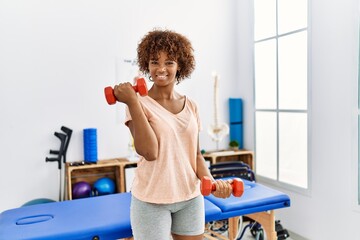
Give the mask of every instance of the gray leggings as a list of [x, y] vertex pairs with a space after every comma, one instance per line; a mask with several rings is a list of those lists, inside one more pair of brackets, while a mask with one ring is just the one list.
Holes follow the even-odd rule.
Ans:
[[195, 235], [199, 235], [204, 233], [205, 218], [204, 209], [204, 200], [202, 195], [186, 201], [170, 204], [156, 204], [144, 202], [132, 197], [131, 206], [131, 222], [133, 234], [135, 240], [169, 240], [171, 233], [179, 235], [186, 235], [190, 236]]

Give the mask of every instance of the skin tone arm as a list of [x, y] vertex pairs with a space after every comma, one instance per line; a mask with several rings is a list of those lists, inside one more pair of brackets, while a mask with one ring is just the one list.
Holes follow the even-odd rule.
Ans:
[[205, 160], [202, 155], [200, 151], [199, 145], [199, 141], [198, 140], [197, 153], [197, 175], [200, 180], [203, 176], [207, 176], [215, 183], [216, 189], [217, 190], [212, 193], [215, 197], [224, 198], [229, 198], [232, 192], [232, 188], [231, 186], [232, 180], [227, 180], [225, 181], [220, 179], [216, 180], [213, 178], [207, 166], [206, 165]]
[[128, 126], [134, 139], [134, 145], [136, 150], [139, 155], [143, 156], [146, 160], [151, 161], [156, 160], [158, 155], [158, 142], [156, 136], [145, 115], [143, 111], [135, 91], [130, 83], [122, 83], [114, 87], [114, 94], [119, 102], [123, 102], [128, 106], [132, 119], [128, 124]]

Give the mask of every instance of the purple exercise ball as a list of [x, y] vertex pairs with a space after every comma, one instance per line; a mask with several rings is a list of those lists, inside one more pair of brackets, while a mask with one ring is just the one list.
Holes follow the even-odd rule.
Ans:
[[74, 182], [72, 189], [72, 198], [75, 199], [90, 197], [91, 195], [91, 190], [92, 192], [91, 186], [90, 184], [84, 181], [79, 182], [75, 183]]

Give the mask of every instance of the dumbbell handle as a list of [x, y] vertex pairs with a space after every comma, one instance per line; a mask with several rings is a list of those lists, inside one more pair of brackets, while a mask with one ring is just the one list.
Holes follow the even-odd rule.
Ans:
[[[132, 86], [136, 93], [138, 91], [141, 96], [144, 96], [148, 94], [147, 86], [144, 78], [140, 78], [136, 80], [136, 84], [133, 86]], [[117, 100], [114, 94], [114, 89], [110, 86], [109, 86], [104, 89], [104, 91], [105, 97], [108, 104], [111, 105], [115, 104]]]
[[[201, 180], [201, 191], [202, 195], [207, 196], [211, 194], [211, 192], [216, 191], [216, 185], [212, 182], [210, 178], [206, 176], [204, 176]], [[244, 191], [244, 185], [243, 181], [239, 178], [232, 178], [233, 181], [231, 185], [232, 187], [232, 194], [236, 197], [241, 197]]]

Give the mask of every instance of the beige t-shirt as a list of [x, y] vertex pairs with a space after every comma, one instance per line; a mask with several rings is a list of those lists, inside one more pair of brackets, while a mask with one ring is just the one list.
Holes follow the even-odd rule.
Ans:
[[[199, 117], [196, 104], [188, 98], [186, 98], [183, 110], [177, 114], [171, 113], [149, 96], [142, 97], [138, 96], [144, 112], [158, 139], [159, 147], [158, 159], [149, 162], [140, 156], [131, 191], [134, 197], [146, 202], [163, 204], [172, 203], [188, 200], [200, 195], [200, 182], [196, 174], [196, 163], [198, 136], [200, 125]], [[126, 110], [125, 124], [132, 119], [127, 107]]]

